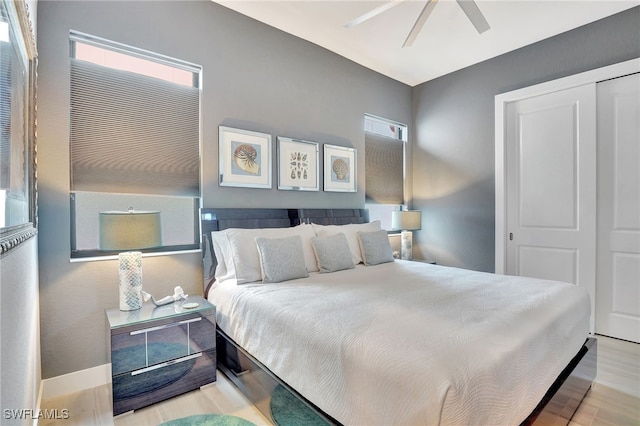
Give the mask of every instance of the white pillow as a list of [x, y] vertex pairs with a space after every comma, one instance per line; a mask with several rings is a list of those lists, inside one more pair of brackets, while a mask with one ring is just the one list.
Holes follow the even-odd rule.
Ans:
[[229, 279], [235, 278], [235, 272], [230, 245], [226, 235], [226, 230], [221, 231], [215, 231], [211, 232], [211, 237], [215, 258], [216, 256], [217, 264], [215, 274], [216, 281], [220, 282]]
[[[235, 277], [238, 284], [253, 282], [262, 280], [262, 275], [259, 254], [255, 239], [260, 237], [265, 238], [278, 238], [299, 235], [302, 241], [302, 248], [305, 266], [309, 272], [314, 272], [318, 271], [314, 253], [311, 244], [311, 240], [315, 235], [312, 225], [307, 224], [303, 224], [290, 228], [271, 228], [249, 229], [230, 228], [226, 230], [226, 236], [229, 242]], [[228, 265], [226, 269], [230, 269]]]
[[364, 261], [361, 252], [357, 232], [372, 232], [381, 230], [381, 222], [378, 220], [372, 222], [360, 224], [330, 225], [322, 225], [312, 224], [318, 237], [334, 235], [341, 233], [345, 234], [352, 257], [353, 264], [358, 264]]
[[305, 278], [309, 276], [305, 264], [303, 254], [301, 237], [298, 235], [294, 236], [281, 238], [267, 238], [259, 237], [255, 239], [257, 245], [261, 263], [262, 277], [264, 283], [275, 283], [300, 278]]

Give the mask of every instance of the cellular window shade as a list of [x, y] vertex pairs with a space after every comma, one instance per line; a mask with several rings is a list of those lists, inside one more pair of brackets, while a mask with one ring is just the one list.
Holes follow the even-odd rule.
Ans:
[[[0, 166], [0, 189], [8, 189], [10, 188], [11, 140], [11, 131], [13, 99], [12, 97], [13, 87], [18, 85], [12, 79], [12, 59], [14, 55], [12, 51], [10, 43], [0, 43]], [[4, 11], [0, 9], [0, 17], [4, 17]], [[13, 112], [18, 115], [15, 111]]]
[[87, 191], [171, 195], [199, 196], [199, 89], [194, 87], [188, 87], [130, 72], [113, 69], [75, 59], [71, 59], [71, 186], [72, 191]]
[[366, 201], [371, 203], [388, 204], [403, 204], [404, 200], [403, 188], [404, 180], [403, 142], [395, 139], [379, 136], [371, 133], [365, 132], [365, 183]]

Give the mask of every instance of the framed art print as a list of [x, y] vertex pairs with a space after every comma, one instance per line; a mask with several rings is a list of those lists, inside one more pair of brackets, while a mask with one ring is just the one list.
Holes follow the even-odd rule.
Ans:
[[356, 192], [356, 150], [353, 148], [324, 144], [324, 190], [332, 192]]
[[271, 170], [272, 158], [271, 135], [262, 133], [220, 126], [219, 131], [219, 186], [226, 186], [261, 188], [272, 188]]
[[278, 189], [287, 190], [310, 191], [319, 191], [319, 144], [314, 142], [300, 140], [282, 137], [277, 137], [278, 151]]

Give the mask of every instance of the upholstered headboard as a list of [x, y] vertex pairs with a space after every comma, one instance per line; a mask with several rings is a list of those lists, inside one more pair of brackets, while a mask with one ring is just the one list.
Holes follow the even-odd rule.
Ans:
[[214, 273], [217, 265], [210, 234], [214, 231], [218, 231], [230, 228], [243, 228], [247, 229], [260, 228], [278, 228], [296, 226], [303, 223], [314, 223], [326, 225], [332, 224], [337, 225], [355, 223], [365, 223], [369, 221], [368, 210], [364, 209], [262, 209], [248, 208], [244, 209], [236, 208], [202, 208], [200, 212], [202, 241], [202, 252], [204, 268], [204, 284], [205, 296], [208, 292], [209, 288], [215, 279]]
[[294, 209], [289, 211], [289, 215], [293, 226], [304, 223], [313, 223], [325, 225], [331, 225], [354, 224], [365, 223], [369, 222], [369, 215], [367, 209]]

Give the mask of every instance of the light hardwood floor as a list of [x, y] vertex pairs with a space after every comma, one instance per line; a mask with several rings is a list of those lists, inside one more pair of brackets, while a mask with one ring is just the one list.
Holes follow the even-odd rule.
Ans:
[[[42, 420], [39, 425], [91, 426], [96, 425], [132, 426], [156, 425], [175, 418], [204, 413], [223, 413], [242, 417], [260, 426], [274, 424], [252, 405], [219, 371], [216, 383], [140, 410], [113, 418], [109, 402], [110, 398], [109, 391], [106, 385], [44, 401], [41, 409], [69, 409], [69, 419], [56, 421]], [[578, 409], [569, 426], [640, 426], [640, 345], [601, 336], [598, 336], [598, 374], [595, 382]], [[542, 425], [560, 425], [559, 419], [545, 418], [536, 423]]]

